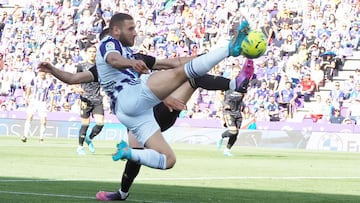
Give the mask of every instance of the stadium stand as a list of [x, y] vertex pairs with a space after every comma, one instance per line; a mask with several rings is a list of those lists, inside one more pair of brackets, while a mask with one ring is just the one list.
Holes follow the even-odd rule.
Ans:
[[[355, 82], [360, 79], [360, 68], [357, 64], [360, 60], [360, 53], [358, 49], [360, 38], [359, 24], [360, 2], [354, 1], [294, 1], [290, 3], [284, 0], [264, 1], [245, 1], [201, 0], [163, 1], [87, 0], [30, 0], [25, 2], [15, 1], [0, 1], [0, 30], [1, 34], [0, 55], [0, 101], [3, 111], [13, 108], [11, 102], [15, 100], [17, 110], [23, 111], [22, 91], [31, 78], [24, 70], [30, 66], [35, 73], [37, 63], [44, 60], [51, 62], [57, 67], [67, 71], [73, 72], [77, 63], [84, 59], [84, 48], [98, 42], [99, 32], [105, 27], [114, 12], [127, 12], [135, 17], [138, 34], [134, 51], [141, 52], [158, 57], [171, 57], [201, 54], [221, 44], [226, 43], [241, 18], [246, 16], [253, 29], [264, 31], [269, 40], [268, 52], [262, 57], [254, 61], [257, 66], [256, 77], [245, 100], [246, 105], [254, 106], [254, 96], [259, 84], [263, 79], [267, 80], [270, 94], [277, 96], [287, 80], [291, 80], [295, 89], [300, 88], [299, 83], [306, 73], [313, 74], [316, 66], [322, 66], [325, 75], [318, 91], [314, 93], [309, 102], [305, 102], [301, 95], [297, 98], [292, 118], [283, 116], [280, 120], [301, 121], [308, 119], [309, 111], [314, 104], [316, 95], [320, 94], [325, 102], [336, 81], [340, 82], [347, 95], [341, 108], [343, 114], [347, 115], [351, 103], [350, 94], [355, 88], [348, 84], [352, 75]], [[199, 89], [187, 105], [190, 112], [195, 106], [200, 106], [200, 111], [206, 111], [209, 119], [219, 119], [220, 104], [218, 92], [208, 92]], [[49, 107], [49, 111], [64, 111], [63, 105], [71, 100], [75, 93], [70, 86], [57, 81], [58, 87], [58, 95], [62, 95], [56, 107]], [[225, 60], [210, 73], [217, 75], [230, 76], [233, 66], [242, 66], [244, 58], [238, 57]], [[278, 82], [278, 87], [274, 89], [268, 79], [273, 73]], [[325, 61], [327, 53], [335, 63], [335, 69], [324, 68], [326, 64], [331, 65], [332, 61]]]

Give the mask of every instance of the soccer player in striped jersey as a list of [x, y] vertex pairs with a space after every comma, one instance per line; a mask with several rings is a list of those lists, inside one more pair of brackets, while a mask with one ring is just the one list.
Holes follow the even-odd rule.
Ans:
[[51, 109], [53, 104], [53, 95], [54, 85], [52, 79], [48, 78], [45, 72], [39, 71], [36, 77], [31, 81], [29, 86], [27, 87], [25, 96], [25, 100], [28, 105], [27, 110], [27, 118], [25, 122], [24, 129], [24, 133], [21, 139], [24, 142], [26, 142], [29, 135], [30, 130], [31, 126], [31, 122], [35, 113], [37, 112], [40, 118], [40, 136], [39, 140], [41, 144], [44, 140], [44, 137], [46, 125], [46, 118], [48, 109]]
[[[129, 169], [124, 173], [122, 183], [122, 187], [119, 191], [115, 192], [100, 192], [96, 195], [97, 199], [106, 201], [113, 200], [125, 200], [128, 195], [128, 190], [130, 187], [140, 168], [140, 164], [133, 160], [128, 160], [126, 168], [128, 168], [128, 164], [133, 166], [133, 169]], [[152, 65], [150, 65], [145, 62], [141, 64], [139, 59], [137, 59], [137, 64], [135, 64], [131, 67], [136, 68], [138, 73], [143, 73], [140, 67], [144, 68], [146, 65], [146, 70], [151, 69], [155, 64], [159, 66], [161, 63], [163, 67], [164, 66], [179, 67], [179, 66], [184, 67], [182, 66], [186, 63], [191, 59], [178, 59], [177, 58], [178, 62], [172, 61], [173, 62], [168, 61], [166, 62], [157, 60], [153, 60]], [[225, 57], [230, 55], [235, 56], [240, 55], [241, 51], [238, 45], [242, 43], [241, 38], [238, 37], [229, 43], [229, 49], [221, 49], [226, 52], [228, 51], [230, 52], [225, 54], [218, 57]], [[174, 97], [176, 98], [179, 96], [188, 96], [187, 94], [191, 95], [192, 92], [188, 92], [181, 90], [184, 86], [186, 90], [186, 84], [191, 88], [190, 84], [185, 80], [183, 84], [175, 90], [174, 90], [170, 96], [164, 99], [164, 103], [168, 98]], [[228, 87], [235, 89], [246, 90], [247, 84], [241, 83], [244, 81], [239, 81], [235, 79], [230, 81], [224, 82], [224, 84], [226, 83]], [[157, 110], [156, 109], [157, 106], [154, 106], [153, 110], [154, 117], [159, 126], [159, 130], [164, 131], [163, 125], [157, 120], [156, 115]], [[192, 81], [196, 82], [191, 84], [200, 84], [202, 81], [201, 76], [190, 79], [188, 80]], [[50, 64], [40, 64], [40, 69], [47, 69]], [[108, 49], [114, 48], [113, 45], [109, 43], [106, 47]], [[239, 36], [243, 35], [243, 33], [240, 33], [244, 30], [241, 28], [239, 28]], [[134, 75], [134, 72], [130, 72], [124, 71], [125, 74], [130, 74]], [[119, 81], [128, 82], [132, 82], [126, 79]], [[118, 153], [113, 156], [114, 161], [116, 159]], [[198, 65], [204, 65], [202, 64], [191, 64], [196, 67]], [[165, 122], [170, 126], [174, 123]], [[128, 150], [135, 150], [136, 152], [135, 147]], [[121, 89], [114, 89], [118, 91], [121, 91]], [[131, 54], [131, 57], [137, 57]], [[143, 147], [144, 143], [139, 146]], [[192, 74], [196, 74], [196, 72], [192, 72]], [[166, 107], [162, 109], [162, 110], [166, 110]], [[81, 81], [77, 79], [78, 83]], [[107, 89], [110, 91], [115, 91], [113, 90]], [[179, 110], [184, 109], [180, 107]], [[166, 167], [171, 168], [170, 165]], [[242, 27], [245, 29], [248, 27]], [[128, 48], [124, 47], [122, 48], [126, 49]], [[214, 84], [208, 84], [209, 86]], [[174, 112], [173, 110], [168, 112]], [[127, 182], [124, 185], [123, 182]], [[122, 15], [121, 13], [117, 15]], [[130, 20], [129, 18], [125, 20]], [[206, 71], [205, 69], [201, 71]], [[112, 86], [115, 88], [117, 86]], [[157, 105], [161, 105], [161, 103]], [[118, 158], [121, 159], [122, 157]], [[126, 46], [126, 43], [124, 45]], [[197, 86], [192, 86], [195, 87]], [[142, 150], [145, 151], [147, 150]]]
[[[175, 122], [181, 110], [184, 110], [184, 105], [189, 99], [192, 94], [198, 87], [210, 90], [220, 90], [225, 91], [231, 89], [244, 93], [247, 91], [247, 81], [240, 83], [240, 80], [236, 81], [237, 79], [232, 80], [218, 76], [206, 75], [201, 77], [190, 80], [186, 82], [171, 95], [162, 102], [153, 108], [153, 112], [156, 120], [159, 125], [162, 132], [170, 128]], [[87, 71], [80, 72], [75, 74], [59, 70], [50, 64], [44, 62], [39, 65], [39, 70], [50, 73], [62, 81], [69, 84], [74, 84], [92, 82], [98, 81], [97, 70], [95, 65]], [[133, 182], [140, 170], [141, 165], [128, 159], [123, 174], [121, 184], [121, 188], [115, 192], [104, 192], [100, 191], [97, 196], [101, 196], [100, 199], [117, 200], [124, 200], [127, 198], [129, 190]], [[142, 145], [136, 141], [135, 137], [129, 132], [129, 145], [133, 148], [142, 148]], [[151, 62], [153, 57], [145, 56], [147, 55], [136, 54], [136, 57], [142, 60], [151, 67]], [[164, 59], [167, 60], [179, 60], [176, 58], [174, 59]]]

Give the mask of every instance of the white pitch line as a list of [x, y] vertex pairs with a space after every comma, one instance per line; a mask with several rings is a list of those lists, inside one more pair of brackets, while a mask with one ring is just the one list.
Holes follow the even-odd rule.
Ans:
[[0, 193], [7, 194], [25, 195], [30, 195], [41, 196], [58, 197], [74, 198], [79, 199], [95, 199], [95, 197], [84, 196], [68, 195], [56, 194], [40, 193], [21, 192], [7, 191], [1, 191], [0, 189]]
[[[304, 180], [343, 180], [360, 179], [360, 176], [283, 176], [285, 177], [277, 176], [234, 176], [230, 177], [193, 177], [173, 178], [175, 177], [167, 178], [138, 178], [135, 180], [140, 181], [192, 181], [197, 180], [201, 181], [208, 180], [250, 180]], [[107, 181], [114, 182], [114, 179], [54, 179], [50, 180], [38, 179], [2, 179], [0, 182], [54, 182], [77, 181]]]
[[333, 180], [352, 179], [360, 179], [360, 177], [345, 177], [341, 176], [337, 177], [333, 177], [317, 176], [319, 177], [313, 176], [297, 176], [291, 177], [293, 176], [285, 177], [257, 176], [252, 177], [242, 176], [239, 177], [237, 176], [233, 177], [204, 177], [184, 178], [144, 178], [140, 179], [140, 178], [137, 180], [147, 181], [151, 181], [162, 180], [160, 181], [166, 180], [170, 181], [177, 180], [209, 180], [232, 180], [236, 179], [240, 180], [253, 179], [259, 180], [263, 179], [264, 180], [268, 179], [275, 180], [307, 180], [307, 179], [311, 180], [315, 179], [328, 180]]
[[[77, 199], [89, 199], [94, 200], [97, 198], [93, 197], [86, 196], [68, 195], [57, 194], [39, 193], [22, 192], [6, 191], [1, 191], [0, 189], [0, 193], [5, 194], [23, 195], [43, 196], [50, 197], [61, 197]], [[152, 203], [173, 203], [171, 202], [164, 202], [152, 201], [146, 200], [132, 199], [130, 200], [135, 202]]]

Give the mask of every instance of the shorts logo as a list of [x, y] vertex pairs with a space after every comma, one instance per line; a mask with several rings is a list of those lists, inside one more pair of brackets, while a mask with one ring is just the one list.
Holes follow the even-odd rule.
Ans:
[[115, 49], [115, 44], [112, 42], [107, 42], [105, 46], [106, 51], [113, 50]]

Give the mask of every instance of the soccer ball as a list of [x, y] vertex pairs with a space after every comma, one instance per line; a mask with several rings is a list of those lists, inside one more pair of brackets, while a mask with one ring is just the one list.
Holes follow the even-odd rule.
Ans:
[[246, 57], [247, 58], [253, 59], [258, 58], [264, 54], [267, 49], [267, 39], [265, 35], [263, 33], [259, 31], [251, 30], [248, 34], [244, 39], [241, 45], [242, 51], [242, 55]]

